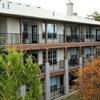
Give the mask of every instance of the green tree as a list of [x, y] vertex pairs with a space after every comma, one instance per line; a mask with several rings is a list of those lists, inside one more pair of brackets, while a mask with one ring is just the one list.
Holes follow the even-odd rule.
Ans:
[[[9, 48], [8, 53], [6, 56], [4, 53], [1, 55], [0, 56], [0, 82], [1, 80], [0, 85], [0, 100], [40, 100], [41, 95], [42, 91], [41, 90], [41, 86], [39, 74], [38, 74], [40, 70], [38, 65], [37, 64], [32, 62], [32, 60], [31, 56], [30, 56], [26, 58], [26, 62], [27, 63], [23, 64], [23, 57], [24, 53], [20, 52], [17, 51], [13, 49], [10, 49]], [[27, 92], [26, 93], [24, 97], [21, 97], [20, 93], [19, 92], [20, 87], [26, 85], [27, 82], [29, 85], [29, 91]]]
[[[5, 44], [4, 46], [0, 46], [0, 54], [2, 54], [4, 50]], [[2, 38], [3, 37], [0, 37], [0, 41]]]
[[95, 11], [91, 14], [86, 16], [88, 17], [85, 18], [95, 20], [97, 21], [100, 21], [100, 13], [96, 11]]

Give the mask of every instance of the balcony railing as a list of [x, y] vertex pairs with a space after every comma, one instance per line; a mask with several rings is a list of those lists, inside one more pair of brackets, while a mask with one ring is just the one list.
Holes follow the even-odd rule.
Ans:
[[68, 62], [68, 67], [72, 67], [79, 66], [79, 58], [74, 58], [76, 59], [72, 58], [74, 59], [69, 59]]
[[45, 92], [43, 92], [40, 100], [45, 100]]
[[62, 61], [57, 61], [57, 63], [52, 65], [50, 65], [50, 71], [53, 72], [51, 71], [55, 71], [59, 70], [64, 69], [64, 60], [60, 60]]
[[[78, 41], [83, 42], [91, 42], [91, 41], [93, 42], [100, 41], [100, 35], [96, 35], [98, 36], [94, 35], [90, 36], [92, 35], [82, 35], [79, 37], [80, 36], [76, 34], [72, 34], [70, 35], [66, 35], [66, 41], [67, 43], [71, 42], [69, 43], [76, 42], [80, 42]], [[22, 44], [45, 44], [45, 38], [44, 34], [38, 34], [26, 33], [28, 34], [24, 33], [26, 34], [22, 34]], [[8, 44], [11, 45], [16, 44], [20, 44], [20, 39], [21, 41], [20, 36], [20, 34], [18, 33], [0, 33], [0, 37], [2, 37], [0, 40], [0, 45]], [[49, 44], [54, 43], [52, 44], [57, 43], [64, 43], [64, 34], [55, 34], [53, 35], [49, 34], [47, 35], [48, 37], [47, 42], [48, 44], [51, 43]]]
[[63, 86], [57, 89], [58, 90], [51, 91], [51, 97], [50, 95], [51, 99], [52, 100], [53, 100], [59, 97], [64, 95], [64, 88], [66, 87]]

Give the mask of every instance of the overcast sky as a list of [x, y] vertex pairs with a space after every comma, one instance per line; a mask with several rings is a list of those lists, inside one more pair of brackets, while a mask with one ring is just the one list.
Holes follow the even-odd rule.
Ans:
[[[65, 13], [66, 13], [66, 2], [67, 4], [69, 0], [9, 0], [10, 1], [11, 1], [27, 4], [37, 6], [44, 8], [49, 9], [60, 12]], [[88, 13], [89, 14], [90, 14], [94, 12], [95, 9], [96, 11], [100, 12], [100, 0], [70, 0], [71, 1], [74, 3], [74, 10], [73, 11], [78, 13], [78, 16], [86, 17]]]

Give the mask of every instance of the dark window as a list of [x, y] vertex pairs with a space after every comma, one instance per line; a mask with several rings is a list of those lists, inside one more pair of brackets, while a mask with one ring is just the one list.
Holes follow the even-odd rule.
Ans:
[[[48, 38], [56, 38], [57, 36], [56, 37], [57, 33], [57, 28], [56, 24], [48, 24], [47, 27]], [[43, 33], [42, 37], [45, 38], [45, 23], [42, 23], [42, 33]]]
[[8, 5], [7, 3], [7, 9], [11, 8], [10, 7], [9, 3]]
[[2, 3], [2, 8], [5, 8], [4, 3]]
[[71, 37], [73, 38], [77, 38], [77, 28], [75, 27], [71, 27]]
[[23, 39], [29, 38], [28, 37], [28, 24], [27, 23], [23, 23], [22, 30], [23, 28]]
[[100, 41], [100, 30], [96, 30], [96, 40], [99, 41]]
[[92, 28], [88, 27], [86, 29], [86, 38], [91, 38], [91, 29]]

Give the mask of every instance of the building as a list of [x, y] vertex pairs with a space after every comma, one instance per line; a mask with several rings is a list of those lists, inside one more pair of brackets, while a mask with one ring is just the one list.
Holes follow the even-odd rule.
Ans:
[[[40, 7], [11, 2], [3, 0], [0, 0], [0, 36], [4, 36], [4, 39], [0, 40], [0, 45], [4, 45], [6, 43], [11, 46], [16, 44], [19, 49], [20, 45], [22, 49], [27, 51], [27, 54], [32, 54], [32, 56], [36, 59], [35, 61], [39, 64], [41, 71], [39, 74], [41, 78], [41, 82], [43, 83], [43, 95], [41, 99], [44, 100], [53, 100], [56, 98], [66, 97], [71, 91], [71, 89], [69, 86], [73, 85], [72, 81], [74, 78], [71, 73], [73, 70], [77, 70], [80, 67], [84, 66], [86, 63], [85, 58], [87, 58], [90, 62], [97, 56], [97, 52], [96, 50], [100, 44], [100, 22], [82, 18], [77, 16], [77, 12], [73, 14], [73, 3], [71, 2], [67, 3], [67, 11], [66, 15], [56, 12], [44, 9]], [[24, 85], [21, 89], [21, 94], [24, 95], [25, 91]]]

